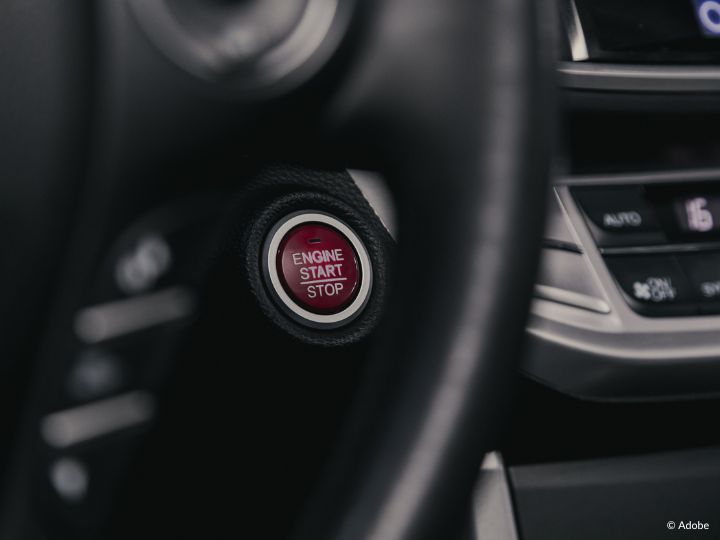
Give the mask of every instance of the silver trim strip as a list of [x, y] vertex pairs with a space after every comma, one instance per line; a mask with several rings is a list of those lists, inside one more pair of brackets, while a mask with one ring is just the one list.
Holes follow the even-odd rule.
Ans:
[[194, 312], [195, 302], [194, 296], [188, 289], [176, 287], [139, 297], [103, 304], [82, 309], [76, 316], [74, 324], [75, 333], [80, 340], [88, 344], [94, 344], [111, 339], [190, 316]]
[[143, 391], [136, 391], [130, 393], [51, 414], [42, 419], [40, 428], [42, 436], [46, 443], [55, 448], [62, 449], [117, 431], [145, 423], [152, 419], [155, 409], [155, 401], [152, 395]]
[[571, 55], [573, 61], [584, 61], [589, 59], [589, 53], [584, 32], [575, 1], [573, 0], [567, 0], [563, 6], [565, 10], [563, 13], [563, 19], [566, 27], [569, 43]]
[[692, 253], [716, 250], [720, 250], [720, 243], [716, 242], [706, 242], [704, 243], [682, 244], [669, 244], [650, 246], [626, 247], [616, 247], [598, 248], [603, 255], [638, 255], [655, 254], [678, 253]]
[[591, 63], [559, 62], [558, 71], [561, 76], [562, 86], [572, 89], [606, 91], [664, 93], [678, 93], [693, 92], [709, 93], [720, 92], [720, 67], [702, 66], [662, 66]]
[[715, 181], [720, 180], [720, 168], [706, 168], [699, 169], [668, 171], [656, 171], [633, 173], [603, 174], [594, 174], [570, 176], [565, 176], [554, 180], [554, 185], [612, 185], [625, 184], [682, 182], [699, 181]]
[[473, 529], [472, 536], [473, 540], [518, 540], [519, 536], [516, 525], [508, 478], [501, 454], [497, 452], [491, 452], [486, 454], [482, 464], [473, 500]]
[[535, 297], [546, 300], [605, 314], [610, 313], [610, 308], [608, 304], [600, 299], [572, 291], [544, 285], [535, 284]]

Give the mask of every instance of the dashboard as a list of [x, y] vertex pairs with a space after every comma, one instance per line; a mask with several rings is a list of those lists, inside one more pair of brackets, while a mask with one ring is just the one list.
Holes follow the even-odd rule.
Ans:
[[529, 381], [523, 384], [514, 420], [523, 427], [509, 428], [505, 456], [523, 538], [658, 538], [673, 535], [679, 515], [709, 523], [708, 538], [717, 534], [717, 512], [706, 501], [717, 496], [717, 438], [706, 429], [718, 411], [720, 383], [720, 320], [715, 292], [720, 269], [717, 243], [719, 171], [717, 134], [719, 77], [718, 4], [712, 1], [664, 2], [560, 1], [564, 52], [558, 68], [564, 119], [560, 148], [565, 154], [550, 194], [542, 260], [528, 327], [530, 339], [522, 369]]
[[[0, 89], [9, 102], [33, 101], [33, 117], [0, 122], [4, 162], [13, 172], [12, 181], [0, 182], [0, 225], [8, 240], [0, 271], [3, 366], [1, 427], [13, 443], [0, 448], [0, 469], [8, 496], [0, 523], [0, 537], [40, 539], [217, 536], [238, 521], [238, 498], [249, 497], [268, 512], [249, 516], [263, 525], [266, 538], [285, 537], [340, 433], [392, 291], [394, 257], [404, 237], [392, 191], [369, 158], [348, 172], [341, 147], [319, 155], [314, 136], [305, 132], [313, 107], [297, 112], [295, 100], [323, 104], [338, 66], [321, 67], [337, 50], [341, 60], [357, 53], [341, 43], [352, 2], [329, 0], [242, 2], [186, 0], [101, 0], [91, 6], [29, 11], [15, 36], [0, 32], [0, 42], [39, 59], [31, 29], [43, 21], [71, 37], [71, 63]], [[711, 0], [558, 0], [553, 21], [542, 21], [559, 36], [556, 68], [558, 128], [552, 145], [553, 176], [544, 199], [526, 198], [526, 207], [547, 208], [538, 268], [527, 318], [523, 354], [506, 395], [508, 414], [483, 462], [475, 492], [473, 531], [476, 538], [519, 540], [659, 538], [686, 524], [710, 538], [720, 536], [720, 434], [716, 431], [720, 397], [720, 2]], [[46, 159], [31, 159], [29, 150], [53, 133], [66, 143]], [[302, 95], [289, 98], [283, 92], [319, 74], [321, 78]], [[281, 81], [258, 108], [245, 106], [272, 81]], [[243, 128], [260, 118], [270, 119], [250, 142]], [[93, 32], [80, 32], [70, 9], [93, 21]], [[66, 86], [53, 81], [75, 71], [89, 74]], [[258, 36], [251, 17], [272, 20]], [[506, 289], [508, 303], [524, 291], [520, 285]], [[439, 244], [426, 261], [449, 256]], [[209, 496], [220, 486], [239, 497]], [[381, 134], [364, 133], [370, 149]], [[283, 147], [280, 161], [266, 149]], [[523, 221], [524, 215], [503, 215], [502, 219]], [[277, 518], [275, 507], [291, 509]]]

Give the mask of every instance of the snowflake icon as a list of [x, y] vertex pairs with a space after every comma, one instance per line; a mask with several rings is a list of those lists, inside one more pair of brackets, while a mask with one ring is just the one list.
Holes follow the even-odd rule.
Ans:
[[640, 300], [650, 300], [652, 297], [650, 286], [648, 283], [636, 282], [633, 285], [633, 293], [634, 297]]

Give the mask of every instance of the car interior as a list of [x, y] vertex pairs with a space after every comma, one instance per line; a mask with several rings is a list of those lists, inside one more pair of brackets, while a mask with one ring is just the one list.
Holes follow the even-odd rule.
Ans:
[[324, 540], [651, 540], [681, 536], [720, 538], [720, 63], [720, 1], [711, 0], [0, 0], [0, 434], [0, 540], [253, 539]]

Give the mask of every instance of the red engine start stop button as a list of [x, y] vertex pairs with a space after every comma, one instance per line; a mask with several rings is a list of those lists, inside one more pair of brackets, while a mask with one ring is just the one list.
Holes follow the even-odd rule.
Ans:
[[269, 237], [265, 263], [266, 272], [273, 290], [284, 306], [294, 317], [314, 326], [334, 327], [348, 322], [358, 315], [367, 302], [371, 286], [372, 274], [369, 257], [361, 240], [346, 224], [334, 217], [323, 213], [301, 212], [287, 217], [275, 226]]
[[337, 313], [349, 304], [357, 292], [361, 279], [361, 272], [355, 251], [350, 242], [335, 229], [320, 223], [310, 223], [294, 227], [281, 241], [277, 255], [278, 272], [287, 292], [300, 304], [316, 313]]

